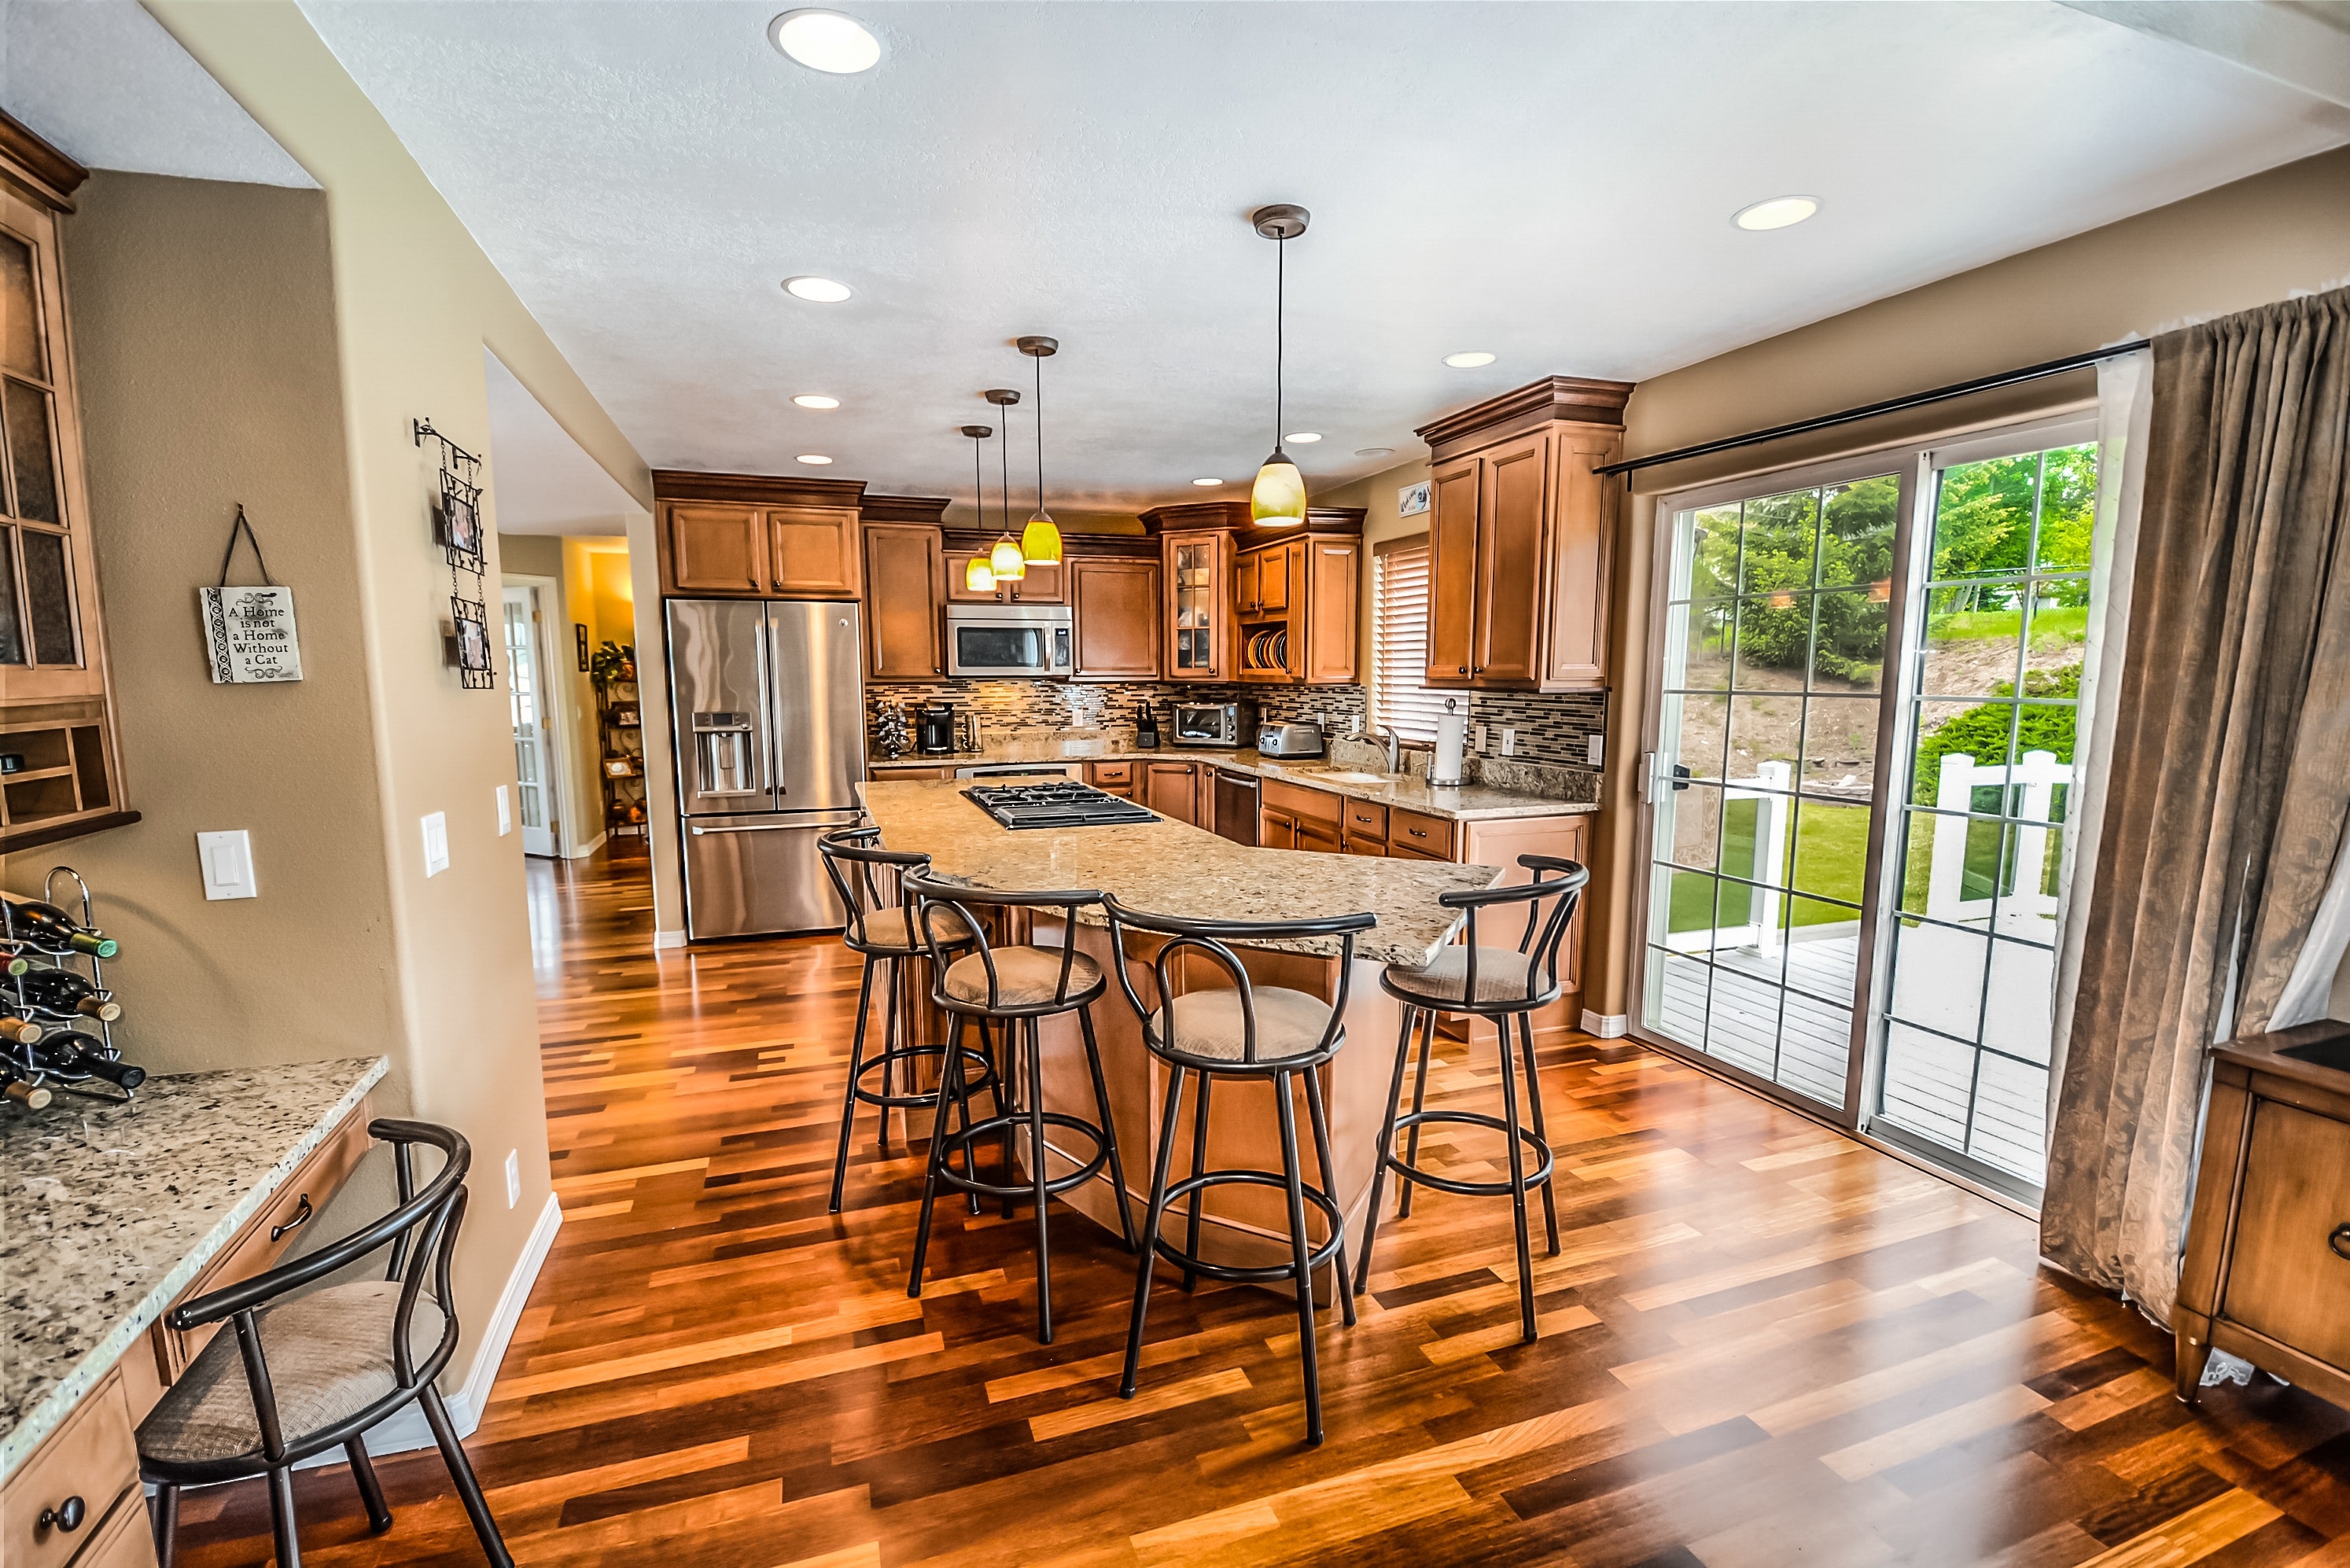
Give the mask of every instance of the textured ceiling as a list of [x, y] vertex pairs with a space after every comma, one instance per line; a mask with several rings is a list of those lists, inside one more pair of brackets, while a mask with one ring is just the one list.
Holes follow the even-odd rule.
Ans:
[[308, 188], [316, 182], [135, 0], [0, 0], [0, 105], [86, 167]]
[[504, 534], [611, 535], [625, 533], [627, 517], [641, 510], [625, 490], [586, 453], [513, 374], [494, 356], [484, 351], [490, 435], [488, 471], [498, 531]]

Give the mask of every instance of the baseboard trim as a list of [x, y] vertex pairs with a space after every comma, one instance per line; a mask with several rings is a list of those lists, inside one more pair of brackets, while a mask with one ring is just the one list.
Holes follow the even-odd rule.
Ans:
[[[504, 1355], [559, 1228], [563, 1215], [557, 1197], [550, 1192], [524, 1251], [512, 1270], [462, 1387], [442, 1395], [453, 1426], [461, 1438], [469, 1436], [478, 1428]], [[434, 1448], [435, 1442], [421, 1407], [411, 1403], [365, 1435], [371, 1458]], [[332, 1449], [315, 1457], [302, 1468], [344, 1462], [340, 1449]]]
[[657, 930], [654, 936], [654, 947], [656, 950], [684, 948], [687, 944], [687, 934], [683, 929], [671, 930]]
[[1585, 1033], [1602, 1039], [1615, 1039], [1626, 1036], [1628, 1032], [1628, 1014], [1602, 1014], [1586, 1008], [1581, 1016], [1581, 1027]]
[[590, 857], [606, 845], [608, 837], [608, 831], [600, 831], [593, 840], [572, 848], [564, 857], [567, 859], [581, 859]]

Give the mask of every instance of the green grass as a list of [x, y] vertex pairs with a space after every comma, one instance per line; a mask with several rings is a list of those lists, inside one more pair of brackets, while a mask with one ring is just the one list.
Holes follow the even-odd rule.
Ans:
[[[1797, 892], [1860, 904], [1864, 891], [1868, 816], [1866, 810], [1805, 800], [1799, 803], [1796, 820], [1790, 822], [1787, 855], [1794, 867], [1793, 889]], [[1742, 924], [1751, 919], [1753, 890], [1742, 885], [1722, 883], [1719, 917], [1714, 909], [1714, 879], [1701, 873], [1677, 872], [1672, 877], [1668, 930], [1678, 933]], [[1732, 872], [1755, 866], [1755, 835], [1761, 802], [1734, 801], [1726, 805], [1721, 866]], [[1831, 905], [1800, 903], [1793, 908], [1794, 925], [1840, 924], [1857, 918], [1853, 911]]]
[[[2023, 615], [2020, 609], [1957, 612], [1929, 618], [1929, 641], [1939, 642], [1964, 639], [2013, 639], [2021, 634]], [[2085, 641], [2087, 607], [2057, 607], [2040, 609], [2033, 618], [2034, 646], [2041, 649]]]

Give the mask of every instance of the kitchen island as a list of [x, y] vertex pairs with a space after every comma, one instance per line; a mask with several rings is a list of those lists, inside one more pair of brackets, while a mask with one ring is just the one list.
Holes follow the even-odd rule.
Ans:
[[[1345, 1006], [1347, 1044], [1322, 1071], [1336, 1169], [1321, 1176], [1307, 1150], [1307, 1180], [1328, 1190], [1355, 1233], [1362, 1230], [1400, 1023], [1400, 1009], [1378, 983], [1386, 963], [1422, 964], [1454, 935], [1458, 917], [1438, 902], [1442, 893], [1491, 887], [1503, 872], [1487, 867], [1243, 846], [1180, 821], [1014, 832], [999, 826], [962, 794], [967, 780], [868, 783], [866, 805], [889, 849], [927, 854], [939, 878], [997, 890], [1101, 889], [1137, 909], [1191, 918], [1254, 920], [1302, 919], [1369, 910], [1379, 923], [1357, 938]], [[1168, 1073], [1142, 1044], [1139, 1019], [1114, 981], [1092, 1008], [1120, 1151], [1138, 1214], [1146, 1199]], [[1221, 1188], [1209, 1194], [1201, 1252], [1211, 1261], [1248, 1265], [1283, 1262], [1289, 1253], [1282, 1197], [1267, 1189]], [[1216, 1089], [1206, 1150], [1211, 1166], [1279, 1169], [1276, 1121], [1267, 1085], [1232, 1081]], [[1253, 984], [1284, 985], [1333, 1001], [1339, 991], [1339, 940], [1307, 938], [1238, 949]], [[1090, 1119], [1096, 1115], [1076, 1016], [1069, 1013], [1043, 1023], [1045, 1106]], [[1104, 917], [1082, 912], [1068, 939], [1105, 968], [1122, 959], [1148, 1002], [1157, 939], [1132, 932], [1123, 954], [1113, 954]], [[1118, 1210], [1106, 1170], [1063, 1199], [1115, 1231]], [[1047, 1137], [1047, 1163], [1055, 1179], [1090, 1154], [1082, 1138], [1066, 1151]], [[1027, 933], [1006, 932], [1008, 940], [1059, 945], [1064, 929], [1039, 913]], [[924, 1038], [938, 1038], [947, 1021], [917, 1009]], [[1225, 983], [1221, 971], [1195, 963], [1190, 972], [1202, 986]], [[1187, 1125], [1174, 1151], [1178, 1169], [1188, 1169], [1191, 1152]]]

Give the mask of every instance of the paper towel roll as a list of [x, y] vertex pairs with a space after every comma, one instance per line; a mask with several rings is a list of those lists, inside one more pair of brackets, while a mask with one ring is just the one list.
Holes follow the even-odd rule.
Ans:
[[1462, 782], [1467, 720], [1465, 715], [1449, 711], [1439, 718], [1430, 780], [1431, 785], [1453, 785]]

